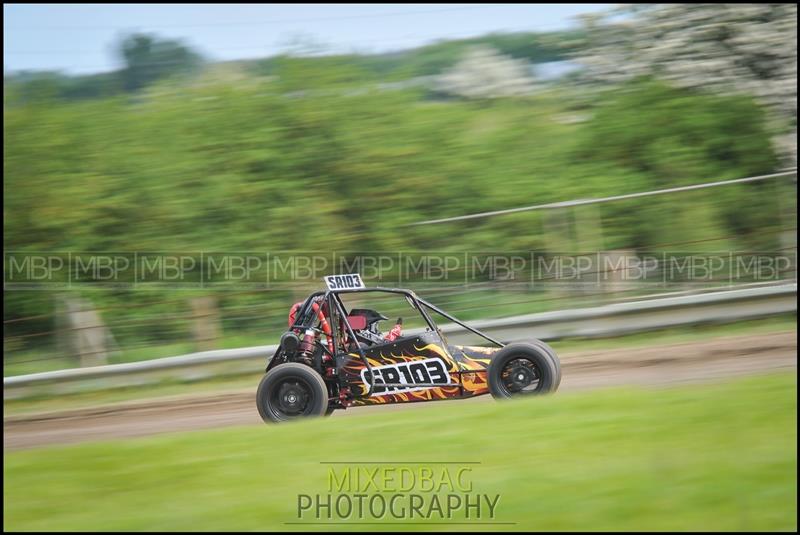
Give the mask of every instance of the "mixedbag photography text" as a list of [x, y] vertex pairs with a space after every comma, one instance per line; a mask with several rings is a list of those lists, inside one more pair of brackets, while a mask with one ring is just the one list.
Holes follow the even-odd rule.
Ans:
[[326, 491], [321, 493], [298, 494], [296, 500], [296, 515], [298, 520], [314, 521], [403, 520], [476, 520], [497, 518], [500, 494], [479, 492], [474, 486], [474, 466], [455, 464], [410, 465], [406, 464], [355, 464], [351, 465], [331, 464], [327, 466]]

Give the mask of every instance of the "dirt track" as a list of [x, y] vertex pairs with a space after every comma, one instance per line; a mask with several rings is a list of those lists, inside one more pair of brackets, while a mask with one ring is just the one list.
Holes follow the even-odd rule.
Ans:
[[[700, 382], [723, 377], [746, 375], [771, 371], [797, 369], [797, 338], [796, 331], [769, 334], [719, 338], [707, 342], [675, 344], [657, 347], [571, 353], [562, 356], [562, 381], [560, 391], [623, 385], [661, 385], [679, 383]], [[118, 404], [110, 406], [4, 418], [4, 450], [153, 434], [234, 425], [261, 424], [255, 405], [254, 390]], [[358, 408], [335, 414], [334, 418], [366, 414], [379, 410], [420, 410], [430, 404], [417, 404]], [[486, 396], [461, 403], [479, 403], [492, 400], [490, 396]]]

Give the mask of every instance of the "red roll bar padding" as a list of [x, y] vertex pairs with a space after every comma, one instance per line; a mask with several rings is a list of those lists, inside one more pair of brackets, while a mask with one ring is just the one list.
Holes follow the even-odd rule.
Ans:
[[332, 332], [329, 324], [324, 314], [319, 305], [314, 301], [311, 306], [319, 319], [323, 332], [326, 336], [327, 340], [328, 348], [331, 354], [334, 354], [334, 350], [332, 336]]
[[296, 302], [291, 308], [289, 313], [288, 322], [289, 327], [291, 327], [294, 323], [295, 322], [296, 316], [298, 309], [302, 306], [303, 302]]

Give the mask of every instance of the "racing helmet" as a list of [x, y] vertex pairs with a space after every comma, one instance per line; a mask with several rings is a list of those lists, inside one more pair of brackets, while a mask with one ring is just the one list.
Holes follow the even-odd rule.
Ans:
[[365, 317], [366, 323], [366, 330], [376, 333], [378, 333], [377, 325], [379, 321], [388, 320], [389, 318], [372, 309], [351, 309], [349, 316], [361, 316]]
[[349, 314], [349, 317], [360, 316], [365, 319], [365, 329], [353, 330], [357, 337], [373, 343], [379, 343], [383, 342], [383, 337], [378, 327], [378, 323], [383, 320], [388, 320], [388, 317], [372, 309], [352, 309]]

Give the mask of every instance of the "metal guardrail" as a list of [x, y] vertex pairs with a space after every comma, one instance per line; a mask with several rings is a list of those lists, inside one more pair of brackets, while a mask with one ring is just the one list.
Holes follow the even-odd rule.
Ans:
[[[596, 307], [532, 314], [507, 318], [473, 321], [470, 325], [505, 343], [533, 338], [548, 340], [571, 337], [611, 336], [684, 325], [713, 322], [720, 323], [797, 311], [797, 283], [783, 285], [729, 290], [709, 293], [612, 304]], [[45, 372], [4, 378], [4, 400], [37, 392], [29, 387], [41, 387], [40, 392], [52, 393], [146, 384], [170, 378], [188, 380], [259, 371], [276, 350], [276, 344], [252, 347], [202, 352], [138, 362]], [[451, 343], [467, 344], [480, 342], [477, 337], [454, 323], [440, 326]], [[421, 329], [406, 332], [413, 334]]]
[[[729, 322], [789, 312], [797, 310], [797, 283], [776, 286], [729, 290], [710, 293], [618, 303], [589, 308], [540, 313], [509, 318], [471, 322], [475, 327], [506, 342], [520, 341], [532, 336], [544, 340], [549, 340], [572, 337], [591, 337], [612, 336], [692, 324]], [[456, 332], [451, 324], [442, 329], [445, 333]]]

